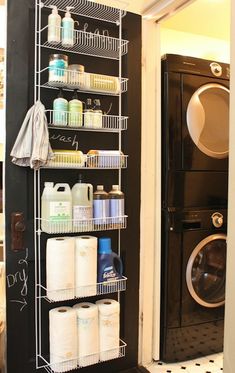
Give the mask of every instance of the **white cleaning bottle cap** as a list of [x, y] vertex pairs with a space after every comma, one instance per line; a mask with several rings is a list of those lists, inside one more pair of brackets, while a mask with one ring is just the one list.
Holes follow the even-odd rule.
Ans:
[[51, 7], [52, 9], [52, 14], [53, 14], [57, 15], [58, 13], [58, 11], [57, 6], [52, 5]]
[[70, 17], [71, 19], [71, 15], [70, 10], [74, 8], [75, 7], [69, 6], [67, 6], [66, 9], [65, 17]]

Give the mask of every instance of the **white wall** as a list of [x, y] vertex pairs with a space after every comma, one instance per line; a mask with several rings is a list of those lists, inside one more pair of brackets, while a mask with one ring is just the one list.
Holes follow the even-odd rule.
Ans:
[[168, 53], [176, 54], [195, 57], [228, 63], [230, 62], [230, 45], [229, 41], [194, 34], [178, 31], [172, 29], [164, 28], [164, 23], [161, 29], [161, 55]]

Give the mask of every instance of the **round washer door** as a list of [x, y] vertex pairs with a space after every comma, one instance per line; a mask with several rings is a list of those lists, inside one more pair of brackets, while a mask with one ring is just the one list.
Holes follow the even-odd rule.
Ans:
[[213, 308], [221, 306], [225, 303], [225, 286], [226, 264], [226, 234], [215, 234], [207, 237], [198, 244], [193, 251], [188, 261], [186, 272], [186, 280], [188, 289], [193, 299], [199, 304], [208, 308]]
[[222, 85], [215, 83], [209, 83], [211, 84], [206, 84], [201, 87], [192, 95], [187, 108], [187, 126], [191, 137], [196, 146], [205, 154], [211, 157], [220, 159], [228, 157], [229, 147], [229, 89]]

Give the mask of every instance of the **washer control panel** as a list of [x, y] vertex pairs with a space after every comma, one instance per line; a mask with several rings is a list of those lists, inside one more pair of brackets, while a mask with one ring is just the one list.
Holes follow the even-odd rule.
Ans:
[[217, 228], [219, 228], [223, 226], [224, 219], [222, 214], [218, 212], [215, 212], [211, 217], [213, 226]]

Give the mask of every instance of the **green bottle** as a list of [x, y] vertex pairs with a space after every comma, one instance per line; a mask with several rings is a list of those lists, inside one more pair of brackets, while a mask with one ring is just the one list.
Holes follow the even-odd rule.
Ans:
[[63, 92], [61, 88], [58, 95], [58, 96], [53, 102], [53, 124], [56, 126], [67, 126], [67, 116], [68, 106], [68, 102], [63, 96]]
[[82, 127], [83, 119], [83, 105], [82, 103], [78, 98], [77, 90], [75, 90], [74, 93], [72, 100], [70, 101], [69, 102], [68, 107], [69, 105], [68, 112], [69, 110], [68, 117], [68, 125], [71, 127]]

